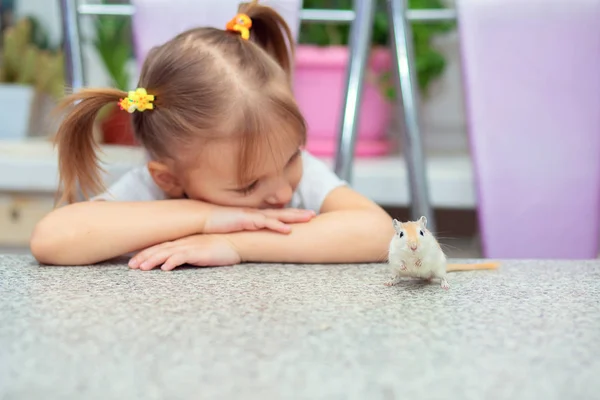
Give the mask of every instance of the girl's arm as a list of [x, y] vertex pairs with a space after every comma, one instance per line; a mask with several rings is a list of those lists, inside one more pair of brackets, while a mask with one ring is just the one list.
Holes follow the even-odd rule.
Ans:
[[38, 223], [31, 238], [30, 247], [35, 258], [41, 263], [59, 265], [73, 265], [92, 264], [165, 242], [200, 233], [218, 233], [250, 230], [268, 229], [279, 234], [287, 234], [291, 228], [287, 223], [306, 222], [314, 216], [311, 212], [291, 209], [273, 210], [257, 210], [217, 206], [199, 201], [183, 199], [179, 200], [169, 200], [141, 201], [94, 201], [71, 204], [55, 210]]
[[72, 204], [53, 210], [36, 225], [30, 241], [31, 252], [38, 261], [45, 264], [64, 265], [79, 265], [92, 264], [119, 256], [159, 243], [202, 232], [210, 206], [204, 203], [192, 200], [174, 200], [144, 201], [136, 202], [91, 201]]
[[357, 263], [380, 262], [386, 260], [389, 243], [394, 234], [391, 217], [380, 207], [347, 186], [335, 188], [326, 198], [319, 215], [308, 223], [297, 224], [289, 235], [280, 235], [266, 231], [233, 233], [224, 235], [236, 249], [242, 261], [249, 262], [321, 263]]

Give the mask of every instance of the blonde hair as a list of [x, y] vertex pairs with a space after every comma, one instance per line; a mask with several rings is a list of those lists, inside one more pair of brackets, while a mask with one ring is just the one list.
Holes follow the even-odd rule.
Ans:
[[[176, 158], [178, 145], [187, 144], [199, 137], [208, 139], [233, 138], [239, 140], [240, 148], [238, 180], [244, 182], [251, 170], [250, 166], [263, 156], [260, 150], [270, 146], [270, 140], [296, 141], [300, 147], [306, 141], [306, 123], [293, 97], [291, 86], [291, 74], [294, 51], [292, 34], [284, 19], [272, 8], [253, 2], [241, 4], [238, 10], [251, 18], [250, 40], [243, 39], [239, 33], [209, 27], [195, 28], [182, 33], [162, 45], [151, 49], [142, 67], [138, 86], [155, 96], [154, 109], [131, 114], [132, 124], [136, 139], [147, 151], [152, 158], [159, 159], [163, 157]], [[100, 175], [99, 160], [93, 134], [94, 121], [100, 109], [127, 96], [126, 92], [111, 88], [96, 89], [88, 88], [67, 96], [58, 108], [67, 112], [59, 128], [56, 138], [59, 160], [60, 203], [76, 201], [78, 185], [86, 199], [104, 189]]]

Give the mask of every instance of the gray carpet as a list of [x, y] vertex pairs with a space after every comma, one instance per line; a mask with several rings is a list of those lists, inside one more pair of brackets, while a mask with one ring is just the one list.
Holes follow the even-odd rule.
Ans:
[[600, 261], [505, 262], [498, 271], [450, 273], [450, 290], [444, 292], [437, 283], [405, 282], [392, 288], [383, 285], [389, 276], [383, 265], [246, 265], [208, 269], [188, 268], [170, 272], [129, 270], [124, 264], [87, 267], [40, 267], [27, 256], [0, 256], [0, 399], [328, 399], [599, 399], [600, 378]]

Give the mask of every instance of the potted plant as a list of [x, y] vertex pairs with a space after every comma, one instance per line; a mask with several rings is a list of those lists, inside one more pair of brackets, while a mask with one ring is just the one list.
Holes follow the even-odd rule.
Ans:
[[[297, 49], [294, 82], [295, 94], [309, 126], [307, 149], [317, 155], [332, 156], [335, 152], [337, 145], [338, 126], [342, 110], [347, 63], [349, 54], [348, 44], [350, 24], [314, 23], [307, 22], [301, 25]], [[383, 155], [390, 152], [392, 146], [387, 137], [387, 129], [390, 124], [393, 106], [396, 96], [394, 85], [394, 66], [389, 46], [388, 14], [385, 5], [385, 1], [378, 1], [374, 19], [372, 38], [372, 47], [366, 73], [357, 132], [356, 157], [362, 157]], [[445, 71], [445, 58], [433, 47], [432, 40], [438, 34], [447, 32], [453, 28], [453, 23], [441, 22], [439, 23], [413, 24], [413, 49], [415, 53], [419, 88], [426, 95], [430, 83]], [[304, 7], [319, 9], [352, 9], [353, 0], [304, 0]], [[409, 0], [409, 7], [416, 9], [426, 9], [445, 8], [441, 0]]]
[[[17, 21], [14, 25], [7, 28], [3, 33], [2, 56], [0, 67], [0, 118], [3, 122], [0, 131], [0, 137], [6, 139], [22, 139], [33, 134], [40, 136], [48, 133], [49, 126], [43, 117], [47, 116], [46, 108], [51, 109], [54, 104], [64, 93], [64, 59], [62, 51], [50, 49], [46, 34], [36, 20], [31, 17], [26, 17]], [[49, 102], [50, 107], [43, 108]]]
[[[130, 19], [118, 16], [100, 15], [95, 20], [96, 36], [94, 42], [95, 47], [106, 68], [112, 82], [112, 86], [125, 91], [129, 91], [130, 75], [128, 66], [133, 57], [133, 51]], [[120, 110], [116, 103], [102, 108], [98, 118], [102, 135], [102, 141], [107, 144], [136, 145], [131, 122], [131, 115]], [[101, 3], [114, 3], [116, 2], [104, 1]]]

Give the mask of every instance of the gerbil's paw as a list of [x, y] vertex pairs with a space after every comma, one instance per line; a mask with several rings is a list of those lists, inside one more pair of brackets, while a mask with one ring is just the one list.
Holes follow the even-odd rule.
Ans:
[[407, 270], [407, 266], [406, 266], [405, 262], [402, 262], [401, 266], [400, 264], [400, 270], [405, 271]]
[[421, 259], [417, 259], [415, 263], [416, 268], [417, 267], [421, 267], [422, 265], [422, 261]]
[[385, 286], [389, 286], [387, 287], [398, 285], [396, 284], [400, 283], [400, 279], [399, 277], [395, 277], [390, 280], [386, 282], [385, 281]]
[[445, 289], [449, 289], [450, 285], [449, 284], [445, 278], [444, 277], [441, 281], [441, 288]]

